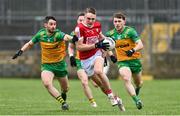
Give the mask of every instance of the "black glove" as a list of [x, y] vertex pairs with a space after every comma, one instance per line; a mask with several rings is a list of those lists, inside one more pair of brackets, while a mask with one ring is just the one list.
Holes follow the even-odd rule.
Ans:
[[108, 64], [107, 63], [107, 58], [105, 56], [104, 61], [104, 66], [105, 68]]
[[75, 42], [79, 41], [78, 40], [78, 38], [75, 34], [72, 39], [72, 41], [75, 45]]
[[130, 57], [135, 53], [135, 50], [134, 49], [130, 49], [132, 50], [125, 51], [127, 56]]
[[76, 60], [74, 56], [70, 56], [70, 65], [73, 67], [78, 66], [76, 64]]
[[106, 51], [108, 49], [109, 49], [110, 46], [109, 43], [105, 42], [104, 44], [103, 41], [105, 40], [102, 40], [100, 41], [95, 44], [95, 48], [100, 48]]
[[12, 59], [16, 59], [17, 57], [22, 55], [23, 51], [21, 50], [17, 51], [16, 53], [12, 58]]
[[117, 62], [117, 58], [113, 55], [111, 55], [110, 58], [113, 63], [116, 63]]

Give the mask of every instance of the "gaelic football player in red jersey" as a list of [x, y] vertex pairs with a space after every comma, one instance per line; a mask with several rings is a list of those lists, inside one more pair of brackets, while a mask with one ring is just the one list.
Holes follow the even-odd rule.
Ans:
[[[89, 88], [89, 84], [88, 77], [87, 77], [85, 72], [83, 68], [82, 70], [81, 62], [79, 58], [79, 53], [76, 49], [75, 51], [75, 43], [71, 42], [69, 42], [68, 47], [68, 52], [70, 59], [70, 64], [72, 67], [76, 67], [77, 71], [77, 75], [81, 82], [81, 83], [84, 93], [88, 99], [90, 103], [91, 106], [93, 107], [97, 107], [97, 104], [94, 98], [90, 87]], [[77, 24], [81, 23], [84, 19], [84, 12], [82, 12], [78, 14], [77, 23]], [[92, 81], [94, 86], [97, 87], [98, 85], [93, 81]], [[75, 34], [74, 30], [71, 34], [71, 36], [74, 36]]]
[[110, 85], [109, 80], [106, 75], [103, 71], [104, 59], [102, 56], [103, 53], [102, 52], [103, 50], [107, 50], [109, 46], [109, 43], [104, 43], [103, 40], [106, 37], [102, 34], [101, 30], [101, 26], [100, 22], [96, 21], [96, 10], [93, 8], [86, 8], [85, 13], [85, 17], [82, 23], [78, 24], [75, 29], [75, 34], [79, 37], [79, 41], [76, 43], [76, 47], [79, 51], [80, 60], [81, 60], [82, 67], [85, 71], [87, 75], [87, 76], [92, 77], [92, 81], [93, 79], [98, 85], [99, 81], [97, 80], [100, 80], [102, 85], [100, 85], [104, 88], [104, 92], [108, 97], [112, 105], [113, 106], [119, 105], [117, 104], [120, 103], [123, 108], [122, 102], [118, 102], [118, 100], [116, 100], [114, 96]]

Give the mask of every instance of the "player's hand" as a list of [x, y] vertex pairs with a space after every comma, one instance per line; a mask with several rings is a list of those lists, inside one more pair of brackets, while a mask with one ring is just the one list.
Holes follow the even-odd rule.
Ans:
[[16, 59], [17, 57], [22, 55], [23, 51], [22, 50], [18, 50], [14, 56], [13, 55], [12, 59]]
[[76, 60], [74, 56], [70, 56], [70, 65], [73, 67], [78, 66], [76, 64]]
[[72, 39], [72, 41], [75, 45], [75, 41], [76, 42], [79, 40], [77, 36], [75, 34]]
[[110, 58], [113, 63], [116, 63], [117, 62], [117, 58], [113, 55], [111, 55]]
[[105, 68], [108, 64], [107, 63], [107, 59], [108, 58], [104, 57], [104, 66]]
[[106, 51], [108, 49], [109, 49], [110, 46], [109, 43], [105, 42], [103, 44], [103, 40], [100, 41], [95, 44], [95, 48], [100, 48]]
[[130, 57], [135, 53], [135, 50], [134, 49], [130, 49], [132, 50], [125, 51], [127, 56]]

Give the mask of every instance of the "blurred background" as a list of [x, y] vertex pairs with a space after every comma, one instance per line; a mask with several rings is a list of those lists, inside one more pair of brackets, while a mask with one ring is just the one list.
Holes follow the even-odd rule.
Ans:
[[[17, 77], [40, 78], [40, 49], [39, 45], [35, 45], [30, 51], [24, 53], [22, 56], [15, 60], [11, 59], [13, 54], [26, 42], [30, 40], [33, 35], [42, 27], [42, 19], [47, 15], [52, 15], [56, 17], [58, 21], [58, 26], [62, 31], [66, 33], [70, 33], [74, 28], [76, 24], [77, 14], [82, 11], [87, 7], [92, 7], [96, 8], [97, 12], [97, 18], [102, 24], [102, 29], [103, 33], [113, 28], [112, 19], [113, 12], [122, 11], [127, 15], [127, 25], [135, 28], [140, 36], [144, 44], [144, 49], [142, 50], [143, 56], [142, 60], [143, 66], [143, 74], [152, 77], [156, 79], [168, 79], [179, 78], [180, 72], [180, 0], [0, 0], [0, 77]], [[109, 70], [108, 75], [111, 78], [118, 78], [117, 67], [110, 62], [110, 68], [114, 70]], [[68, 56], [66, 59], [68, 63], [69, 77], [73, 79], [76, 74], [76, 70], [71, 68], [69, 64]]]

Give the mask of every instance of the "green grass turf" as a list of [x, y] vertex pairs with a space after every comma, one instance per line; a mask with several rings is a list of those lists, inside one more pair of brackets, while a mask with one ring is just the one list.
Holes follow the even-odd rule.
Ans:
[[[180, 84], [180, 80], [161, 80], [145, 81], [142, 90], [140, 94], [142, 100], [144, 104], [144, 108], [141, 110], [137, 110], [131, 98], [127, 93], [123, 85], [122, 80], [111, 80], [111, 84], [114, 91], [122, 97], [124, 104], [126, 108], [126, 112], [120, 112], [117, 107], [112, 107], [106, 96], [98, 89], [93, 87], [91, 83], [90, 85], [93, 91], [94, 96], [97, 102], [98, 106], [97, 108], [91, 108], [87, 99], [84, 95], [79, 80], [70, 80], [70, 89], [68, 95], [68, 102], [70, 106], [70, 111], [60, 111], [60, 105], [51, 97], [43, 86], [40, 80], [36, 79], [8, 79], [2, 78], [0, 81], [0, 115], [34, 115], [32, 114], [41, 115], [175, 115], [180, 114]], [[56, 79], [55, 82], [56, 87], [60, 87], [59, 86]]]

